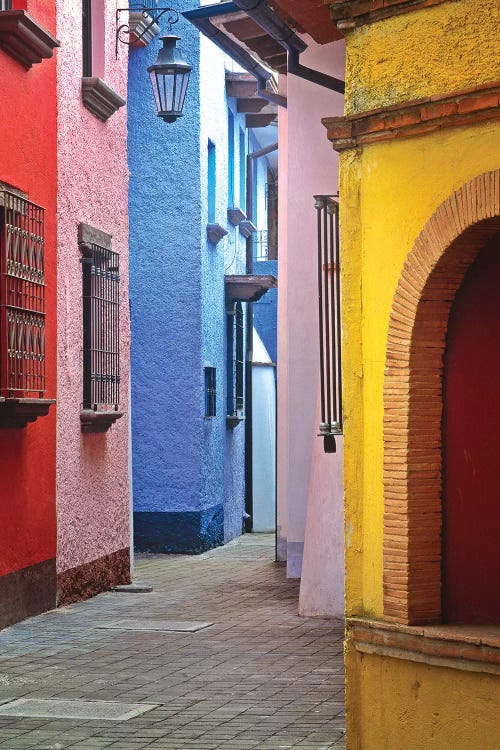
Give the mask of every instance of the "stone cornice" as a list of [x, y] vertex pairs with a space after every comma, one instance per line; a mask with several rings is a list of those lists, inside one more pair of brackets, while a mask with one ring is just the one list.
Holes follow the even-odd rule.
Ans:
[[0, 11], [0, 47], [14, 59], [27, 69], [31, 68], [33, 64], [39, 63], [44, 59], [52, 57], [54, 48], [61, 46], [59, 41], [38, 23], [25, 10], [10, 10], [8, 11]]
[[467, 671], [483, 672], [500, 675], [500, 628], [493, 626], [448, 626], [444, 625], [421, 627], [408, 626], [357, 617], [347, 618], [348, 636], [352, 639], [355, 649], [362, 653], [379, 655]]
[[421, 135], [441, 129], [473, 124], [500, 118], [500, 82], [495, 82], [468, 89], [459, 90], [450, 94], [434, 96], [344, 117], [328, 117], [321, 120], [326, 129], [328, 139], [332, 142], [334, 150], [340, 151], [376, 142]]
[[329, 6], [331, 18], [340, 31], [347, 31], [362, 25], [382, 20], [411, 11], [436, 5], [446, 2], [446, 0], [325, 0], [325, 4]]

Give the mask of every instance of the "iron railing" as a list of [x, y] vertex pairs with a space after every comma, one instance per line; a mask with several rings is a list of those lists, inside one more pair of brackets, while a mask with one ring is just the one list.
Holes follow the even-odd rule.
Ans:
[[117, 253], [95, 244], [91, 243], [82, 245], [83, 322], [83, 408], [96, 410], [100, 407], [111, 407], [118, 410], [120, 380], [119, 357], [119, 257]]
[[267, 261], [269, 256], [268, 237], [268, 230], [256, 230], [252, 235], [253, 250], [253, 254], [254, 260], [259, 261]]
[[5, 10], [10, 10], [12, 7], [12, 0], [0, 0], [0, 11]]
[[44, 263], [44, 209], [9, 191], [0, 191], [0, 394], [4, 397], [35, 395], [41, 397], [46, 389], [45, 356], [45, 286]]
[[325, 195], [314, 195], [317, 217], [318, 277], [320, 368], [321, 410], [321, 422], [318, 433], [325, 438], [325, 451], [335, 451], [335, 441], [334, 436], [342, 434], [342, 385], [341, 360], [340, 272], [339, 237], [339, 206], [335, 196]]
[[234, 306], [234, 311], [227, 314], [227, 414], [230, 416], [242, 416], [244, 412], [244, 379], [245, 361], [244, 338], [244, 319], [242, 303], [237, 301]]
[[204, 371], [205, 377], [205, 417], [209, 418], [216, 417], [216, 395], [217, 397], [216, 388], [216, 367], [205, 367]]

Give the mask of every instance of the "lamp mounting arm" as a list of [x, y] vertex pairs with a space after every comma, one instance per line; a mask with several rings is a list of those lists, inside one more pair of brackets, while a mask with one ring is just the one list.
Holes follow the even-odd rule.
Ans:
[[[179, 13], [174, 7], [159, 7], [155, 5], [151, 7], [144, 5], [136, 5], [131, 7], [117, 8], [116, 13], [116, 27], [115, 54], [118, 58], [118, 46], [119, 42], [130, 46], [132, 43], [137, 43], [147, 35], [155, 24], [167, 13], [169, 13], [167, 20], [169, 34], [172, 30], [172, 26], [179, 21]], [[120, 23], [121, 13], [140, 12], [145, 20], [145, 25], [140, 34], [134, 36], [133, 42], [130, 39], [131, 32], [129, 22], [125, 23]]]

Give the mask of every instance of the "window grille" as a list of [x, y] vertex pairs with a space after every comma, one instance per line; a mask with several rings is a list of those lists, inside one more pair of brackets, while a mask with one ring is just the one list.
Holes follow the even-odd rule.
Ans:
[[205, 372], [205, 417], [216, 417], [216, 368], [212, 367], [205, 367], [204, 374]]
[[82, 75], [85, 77], [92, 77], [92, 15], [91, 10], [92, 0], [82, 0], [82, 62], [83, 66]]
[[13, 193], [0, 190], [0, 394], [5, 397], [37, 395], [41, 397], [46, 389], [45, 356], [45, 288], [44, 265], [44, 209]]
[[227, 314], [227, 414], [230, 416], [243, 416], [244, 412], [244, 322], [243, 310], [241, 302], [237, 302], [234, 307], [234, 311]]
[[268, 230], [258, 230], [252, 234], [252, 239], [254, 250], [253, 256], [256, 261], [267, 261], [269, 258]]
[[342, 405], [340, 283], [339, 228], [339, 216], [338, 203], [333, 196], [320, 195], [314, 196], [317, 215], [319, 323], [320, 364], [321, 416], [320, 433], [325, 439], [325, 451], [332, 453], [335, 449], [335, 435], [342, 434]]
[[118, 409], [120, 380], [119, 365], [119, 258], [117, 253], [93, 243], [81, 244], [82, 255], [83, 315], [83, 409], [111, 408]]
[[12, 0], [0, 0], [0, 11], [5, 10], [10, 10], [12, 6]]

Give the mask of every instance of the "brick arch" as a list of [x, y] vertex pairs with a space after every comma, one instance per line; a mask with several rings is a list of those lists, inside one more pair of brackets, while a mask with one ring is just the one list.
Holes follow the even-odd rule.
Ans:
[[466, 272], [487, 239], [500, 229], [500, 170], [480, 175], [452, 194], [436, 211], [422, 230], [405, 262], [394, 297], [389, 325], [384, 386], [384, 614], [386, 618], [409, 624], [437, 622], [441, 617], [441, 467], [442, 371], [448, 321], [452, 302]]

